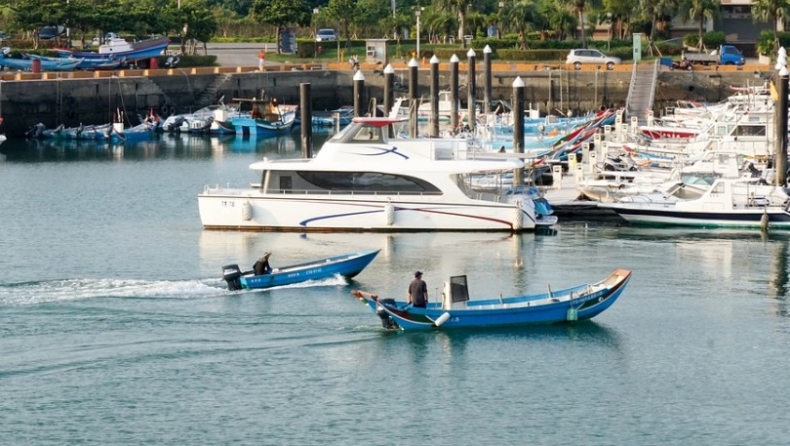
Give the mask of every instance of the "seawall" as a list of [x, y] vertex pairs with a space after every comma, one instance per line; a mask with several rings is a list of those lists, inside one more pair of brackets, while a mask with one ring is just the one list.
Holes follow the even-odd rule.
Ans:
[[[4, 118], [3, 130], [8, 136], [17, 137], [39, 122], [50, 128], [60, 125], [71, 126], [107, 123], [119, 110], [130, 116], [132, 124], [137, 124], [137, 115], [145, 115], [150, 109], [164, 115], [189, 112], [214, 103], [224, 96], [224, 103], [232, 103], [234, 98], [277, 97], [280, 103], [298, 104], [299, 83], [312, 83], [313, 109], [323, 110], [353, 103], [352, 80], [353, 73], [343, 64], [337, 67], [316, 65], [275, 66], [263, 72], [256, 71], [254, 67], [225, 67], [155, 70], [131, 70], [110, 72], [38, 73], [14, 73], [0, 75], [0, 113]], [[621, 67], [617, 70], [567, 70], [554, 67], [532, 67], [498, 64], [493, 67], [493, 98], [511, 102], [513, 80], [520, 75], [526, 84], [526, 102], [544, 113], [548, 110], [577, 112], [625, 104], [631, 77], [630, 67]], [[659, 73], [655, 96], [654, 110], [660, 115], [663, 109], [681, 99], [711, 102], [721, 101], [734, 92], [729, 88], [761, 84], [770, 73], [767, 66], [726, 67], [689, 71], [663, 71]], [[384, 78], [379, 66], [364, 66], [366, 103], [373, 97], [381, 104]], [[396, 95], [406, 96], [408, 73], [406, 67], [396, 67]], [[429, 93], [429, 67], [421, 67], [419, 71], [420, 95], [427, 100]], [[476, 98], [483, 98], [483, 68], [479, 64], [476, 71]], [[462, 63], [460, 72], [462, 106], [466, 101], [467, 71]], [[449, 72], [446, 63], [440, 66], [440, 84], [442, 89], [449, 89]]]

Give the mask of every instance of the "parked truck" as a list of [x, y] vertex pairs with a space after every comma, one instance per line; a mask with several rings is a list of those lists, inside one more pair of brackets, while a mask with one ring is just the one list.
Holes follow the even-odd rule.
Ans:
[[712, 64], [727, 65], [743, 65], [745, 62], [745, 58], [739, 49], [733, 45], [725, 45], [720, 46], [719, 48], [708, 53], [701, 53], [684, 51], [682, 54], [682, 60], [686, 61], [691, 64], [699, 64], [708, 65]]

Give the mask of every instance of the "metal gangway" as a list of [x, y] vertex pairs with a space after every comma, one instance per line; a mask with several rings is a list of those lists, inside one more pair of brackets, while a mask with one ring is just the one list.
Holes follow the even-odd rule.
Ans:
[[628, 94], [626, 102], [626, 116], [629, 118], [637, 117], [639, 125], [645, 125], [647, 122], [648, 111], [652, 111], [659, 68], [659, 61], [657, 58], [655, 62], [652, 66], [644, 64], [641, 65], [635, 62], [633, 66], [631, 80]]

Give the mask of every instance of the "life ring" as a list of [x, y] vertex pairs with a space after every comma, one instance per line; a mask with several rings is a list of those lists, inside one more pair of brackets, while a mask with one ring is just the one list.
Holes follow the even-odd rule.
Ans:
[[170, 115], [174, 115], [176, 110], [175, 107], [176, 106], [171, 106], [170, 105], [169, 110]]
[[161, 115], [166, 116], [168, 113], [169, 108], [168, 108], [167, 104], [163, 104], [160, 109], [160, 113]]
[[538, 129], [541, 133], [542, 132], [545, 130], [545, 126], [542, 124], [541, 123], [538, 127]]

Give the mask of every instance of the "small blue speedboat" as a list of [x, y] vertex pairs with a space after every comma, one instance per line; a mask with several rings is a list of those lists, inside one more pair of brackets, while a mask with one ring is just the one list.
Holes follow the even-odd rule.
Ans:
[[551, 324], [589, 319], [610, 307], [624, 290], [632, 275], [630, 270], [618, 268], [606, 278], [598, 282], [578, 285], [571, 288], [543, 293], [520, 296], [479, 300], [470, 300], [465, 276], [453, 276], [444, 285], [441, 302], [429, 302], [424, 309], [391, 299], [380, 299], [377, 295], [360, 291], [352, 291], [353, 295], [365, 301], [379, 317], [385, 329], [422, 330], [488, 327], [518, 325]]
[[223, 266], [223, 279], [227, 282], [229, 290], [252, 289], [261, 289], [298, 283], [310, 280], [317, 280], [331, 277], [338, 275], [349, 278], [356, 276], [376, 257], [380, 250], [372, 250], [345, 254], [312, 261], [273, 269], [269, 274], [254, 275], [252, 271], [242, 272], [236, 264]]

